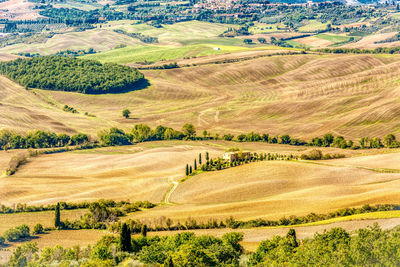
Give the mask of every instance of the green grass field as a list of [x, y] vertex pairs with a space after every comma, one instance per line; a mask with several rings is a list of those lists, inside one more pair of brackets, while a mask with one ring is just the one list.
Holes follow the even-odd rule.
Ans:
[[[120, 21], [116, 22], [111, 22], [103, 26], [106, 28], [115, 29], [122, 29], [128, 32], [133, 32], [137, 33], [140, 32], [141, 34], [158, 38], [160, 43], [169, 43], [178, 44], [186, 41], [203, 39], [201, 40], [206, 40], [214, 38], [229, 28], [235, 28], [239, 26], [235, 25], [204, 22], [196, 21], [182, 22], [169, 25], [163, 25], [162, 28], [158, 28], [145, 24], [137, 24], [132, 21]], [[207, 41], [203, 41], [204, 44]]]
[[86, 3], [70, 0], [68, 0], [68, 1], [56, 4], [56, 7], [61, 8], [77, 9], [87, 11], [89, 11], [102, 8], [103, 7], [101, 4], [95, 3]]
[[213, 55], [232, 52], [249, 50], [249, 48], [234, 46], [223, 46], [219, 45], [214, 47], [211, 45], [190, 45], [181, 47], [167, 46], [160, 46], [154, 45], [142, 46], [132, 46], [128, 47], [85, 56], [82, 58], [97, 60], [101, 62], [110, 62], [122, 64], [147, 61], [148, 62], [155, 62], [163, 60], [171, 60], [180, 58]]
[[326, 40], [330, 41], [334, 43], [341, 43], [349, 41], [351, 37], [339, 35], [335, 35], [320, 33], [322, 34], [319, 34], [315, 35], [315, 37]]
[[330, 22], [324, 23], [320, 22], [316, 20], [310, 20], [306, 25], [299, 28], [298, 30], [301, 32], [315, 32], [317, 31], [326, 29], [326, 28], [329, 23]]
[[287, 40], [286, 43], [288, 43], [288, 44], [293, 46], [293, 48], [299, 48], [303, 49], [306, 48], [310, 48], [311, 46], [303, 44], [300, 43], [295, 41], [296, 40]]
[[[338, 222], [351, 221], [363, 220], [382, 219], [398, 218], [400, 217], [400, 213], [399, 209], [394, 211], [383, 211], [352, 215], [348, 216], [334, 218], [326, 220], [309, 223], [298, 225], [296, 226], [307, 226], [324, 225]], [[280, 226], [283, 227], [292, 227], [290, 226]]]

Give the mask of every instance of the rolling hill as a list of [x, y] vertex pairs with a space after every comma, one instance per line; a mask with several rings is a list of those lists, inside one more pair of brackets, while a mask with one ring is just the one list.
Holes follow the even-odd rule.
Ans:
[[[154, 126], [161, 124], [179, 129], [185, 123], [193, 123], [201, 131], [205, 129], [222, 134], [229, 132], [235, 134], [252, 131], [273, 134], [289, 134], [295, 137], [308, 139], [329, 132], [358, 140], [361, 136], [382, 137], [391, 132], [395, 133], [399, 131], [397, 119], [400, 114], [398, 75], [400, 71], [400, 56], [370, 55], [326, 55], [306, 54], [304, 55], [284, 55], [268, 56], [245, 60], [234, 63], [218, 64], [210, 64], [167, 70], [148, 70], [142, 71], [150, 83], [149, 87], [142, 90], [123, 94], [83, 95], [72, 93], [37, 90], [27, 91], [4, 77], [0, 78], [1, 107], [6, 115], [0, 118], [1, 126], [19, 131], [30, 130], [32, 125], [39, 129], [46, 129], [61, 132], [84, 132], [94, 135], [102, 128], [116, 126], [126, 129], [132, 128], [133, 124], [144, 123]], [[125, 108], [131, 109], [133, 119], [123, 119], [120, 112]], [[78, 110], [80, 114], [73, 114], [62, 111], [63, 105], [68, 105]], [[84, 116], [85, 111], [97, 117]]]

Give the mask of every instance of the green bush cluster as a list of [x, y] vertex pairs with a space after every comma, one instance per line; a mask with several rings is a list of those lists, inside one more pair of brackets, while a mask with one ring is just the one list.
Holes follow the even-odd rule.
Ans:
[[343, 158], [346, 156], [343, 154], [328, 154], [330, 153], [323, 154], [322, 151], [317, 149], [313, 149], [307, 154], [302, 154], [300, 157], [301, 159], [306, 160], [325, 160], [332, 159]]
[[[107, 200], [102, 199], [95, 201], [102, 205], [111, 208], [120, 208], [127, 213], [132, 212], [129, 210], [135, 211], [142, 208], [146, 209], [151, 208], [156, 205], [148, 201], [138, 201], [132, 203], [128, 201], [119, 201], [117, 202], [113, 200]], [[30, 212], [51, 211], [55, 210], [57, 205], [55, 204], [36, 206], [18, 203], [14, 208], [8, 207], [4, 205], [0, 204], [0, 214], [5, 214], [25, 212]], [[60, 208], [62, 210], [66, 210], [85, 209], [89, 208], [89, 206], [96, 202], [89, 202], [85, 201], [83, 202], [75, 203], [59, 202]]]
[[90, 203], [87, 208], [88, 208], [89, 212], [83, 215], [80, 219], [72, 221], [66, 220], [60, 222], [59, 229], [72, 229], [76, 230], [81, 229], [106, 229], [108, 225], [114, 222], [118, 221], [118, 217], [124, 216], [128, 213], [134, 212], [138, 211], [142, 209], [147, 209], [155, 207], [153, 203], [146, 201], [140, 201], [132, 203], [126, 202], [119, 202], [118, 204], [111, 200], [101, 200], [96, 202]]
[[16, 248], [11, 256], [7, 266], [129, 266], [221, 266], [400, 266], [400, 226], [390, 230], [383, 230], [376, 224], [370, 227], [358, 229], [353, 235], [341, 228], [334, 228], [317, 233], [313, 237], [299, 240], [294, 229], [289, 229], [285, 236], [275, 236], [260, 243], [256, 251], [252, 253], [245, 253], [240, 243], [243, 239], [243, 234], [235, 232], [227, 233], [220, 238], [206, 235], [198, 236], [190, 232], [179, 233], [172, 236], [158, 237], [160, 236], [149, 237], [143, 236], [131, 238], [129, 231], [125, 228], [125, 234], [118, 237], [111, 235], [103, 236], [93, 247], [89, 246], [82, 250], [78, 245], [71, 248], [64, 248], [59, 245], [42, 249], [39, 253], [36, 243], [30, 242]]
[[341, 228], [334, 228], [328, 231], [321, 233], [316, 233], [313, 238], [309, 238], [301, 241], [297, 240], [294, 230], [285, 237], [276, 236], [269, 240], [261, 242], [256, 252], [249, 257], [248, 266], [398, 266], [400, 263], [399, 250], [400, 252], [400, 228], [398, 227], [392, 230], [383, 230], [376, 224], [373, 226], [357, 230], [353, 236]]
[[30, 237], [30, 230], [28, 226], [24, 224], [13, 228], [12, 228], [3, 233], [3, 238], [9, 242], [13, 242], [17, 241], [21, 239]]
[[2, 129], [0, 132], [0, 150], [14, 149], [33, 148], [44, 148], [63, 147], [69, 145], [80, 145], [89, 142], [89, 138], [88, 135], [80, 133], [70, 136], [66, 134], [58, 134], [51, 132], [36, 130], [28, 132], [24, 135], [21, 135], [6, 129]]
[[75, 113], [79, 113], [76, 109], [67, 105], [64, 105], [63, 110], [63, 111], [68, 112]]
[[115, 93], [137, 89], [137, 84], [145, 77], [138, 70], [125, 66], [109, 63], [102, 64], [96, 61], [54, 56], [39, 57], [20, 59], [0, 63], [0, 73], [21, 84], [28, 88], [38, 88], [47, 90], [70, 91], [90, 94]]
[[315, 51], [326, 53], [332, 53], [336, 54], [340, 53], [349, 54], [347, 53], [356, 54], [396, 54], [400, 52], [400, 47], [377, 47], [379, 48], [371, 49], [350, 48], [328, 48], [316, 49]]

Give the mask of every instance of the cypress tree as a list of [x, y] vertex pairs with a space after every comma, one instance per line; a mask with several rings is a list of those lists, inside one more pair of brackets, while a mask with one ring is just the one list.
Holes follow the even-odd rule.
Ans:
[[125, 222], [122, 226], [121, 232], [120, 235], [120, 246], [122, 251], [129, 252], [132, 250], [131, 241], [131, 233], [126, 223]]
[[286, 237], [289, 241], [290, 246], [294, 247], [298, 247], [297, 236], [296, 238], [296, 233], [295, 229], [289, 229], [289, 230]]
[[148, 236], [147, 235], [147, 226], [145, 223], [143, 226], [142, 224], [141, 231], [141, 235], [144, 237]]
[[208, 162], [209, 158], [209, 154], [210, 153], [206, 152], [206, 159]]
[[189, 169], [189, 173], [192, 174], [193, 170], [192, 171], [192, 166], [190, 166]]
[[203, 154], [199, 153], [199, 165], [203, 164], [202, 163], [202, 155]]
[[58, 202], [55, 209], [55, 224], [54, 224], [56, 228], [59, 228], [61, 226], [60, 211], [60, 205]]
[[194, 163], [194, 170], [197, 170], [197, 162], [195, 158]]
[[190, 175], [189, 174], [189, 167], [187, 163], [186, 165], [186, 176]]

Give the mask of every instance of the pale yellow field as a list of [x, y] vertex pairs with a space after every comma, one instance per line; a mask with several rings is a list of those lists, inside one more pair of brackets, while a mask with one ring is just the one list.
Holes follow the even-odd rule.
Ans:
[[[39, 223], [43, 225], [43, 227], [54, 227], [54, 211], [44, 211], [42, 212], [19, 213], [13, 214], [0, 214], [0, 236], [7, 230], [14, 227], [24, 224], [28, 225], [30, 227], [31, 231], [35, 225]], [[86, 210], [61, 210], [61, 216], [62, 220], [72, 220], [79, 219], [83, 214], [87, 212]]]
[[[170, 201], [178, 205], [158, 207], [149, 211], [132, 214], [131, 217], [152, 221], [163, 216], [169, 217], [178, 220], [184, 220], [189, 217], [194, 217], [204, 221], [210, 218], [225, 218], [231, 216], [241, 219], [255, 219], [261, 217], [271, 219], [278, 219], [284, 216], [297, 215], [305, 215], [312, 212], [319, 213], [326, 213], [342, 208], [359, 206], [366, 204], [399, 203], [400, 173], [384, 173], [361, 168], [357, 164], [353, 167], [343, 166], [346, 160], [353, 161], [353, 158], [341, 160], [336, 166], [336, 160], [330, 160], [328, 165], [323, 162], [314, 163], [279, 161], [258, 162], [217, 172], [206, 173], [195, 176], [179, 185], [172, 195]], [[371, 156], [371, 160], [376, 160], [376, 156]]]
[[184, 176], [186, 163], [192, 163], [199, 153], [209, 151], [211, 155], [217, 155], [217, 148], [185, 144], [169, 147], [158, 147], [154, 148], [144, 146], [133, 146], [116, 149], [108, 148], [93, 150], [44, 155], [30, 159], [28, 163], [21, 167], [17, 173], [12, 176], [1, 178], [0, 194], [2, 203], [9, 205], [20, 203], [28, 203], [36, 205], [66, 201], [96, 200], [101, 198], [108, 199], [137, 201], [142, 200], [148, 200], [154, 202], [160, 202], [168, 190], [172, 185], [169, 179], [180, 178]]
[[0, 49], [1, 53], [39, 53], [42, 55], [54, 54], [59, 51], [72, 50], [85, 50], [92, 48], [98, 52], [112, 49], [118, 45], [122, 44], [127, 45], [133, 45], [142, 44], [141, 41], [119, 33], [114, 32], [111, 30], [97, 28], [95, 29], [87, 30], [83, 32], [68, 32], [61, 34], [57, 34], [50, 38], [44, 43], [24, 44], [18, 44], [10, 45]]
[[[143, 71], [151, 85], [145, 89], [122, 94], [106, 95], [84, 95], [76, 93], [55, 92], [39, 90], [27, 91], [4, 78], [0, 79], [0, 112], [5, 115], [0, 118], [0, 126], [23, 131], [34, 128], [72, 133], [85, 132], [95, 136], [99, 129], [114, 126], [129, 129], [136, 123], [146, 123], [152, 126], [162, 124], [180, 129], [184, 123], [193, 123], [201, 133], [204, 128], [221, 134], [229, 132], [236, 134], [251, 131], [265, 132], [273, 135], [286, 133], [298, 138], [308, 139], [329, 132], [358, 140], [361, 136], [382, 137], [390, 132], [396, 132], [400, 129], [395, 119], [399, 114], [399, 103], [396, 98], [400, 95], [398, 79], [400, 72], [400, 57], [394, 55], [389, 57], [378, 55], [289, 55], [268, 57], [223, 65], [217, 64], [169, 70]], [[123, 119], [120, 111], [125, 108], [131, 109], [133, 119]], [[65, 104], [73, 107], [81, 113], [74, 114], [61, 111]], [[84, 111], [96, 115], [96, 118], [83, 116]]]
[[384, 43], [378, 43], [376, 44], [375, 42], [384, 40], [389, 38], [392, 37], [398, 33], [396, 32], [391, 32], [387, 33], [378, 33], [370, 35], [364, 37], [360, 40], [356, 42], [343, 45], [343, 47], [353, 48], [372, 49], [379, 47], [392, 47], [399, 46], [400, 42], [400, 41]]
[[[391, 57], [368, 55], [329, 55], [325, 56], [309, 55], [294, 55], [290, 56], [275, 56], [222, 65], [217, 64], [169, 70], [143, 71], [152, 86], [148, 88], [123, 94], [105, 95], [84, 95], [76, 93], [54, 92], [40, 90], [28, 91], [6, 79], [0, 79], [1, 111], [0, 126], [23, 131], [34, 128], [72, 133], [85, 132], [95, 136], [99, 129], [114, 126], [129, 129], [136, 123], [146, 123], [154, 126], [161, 124], [180, 129], [184, 123], [192, 123], [201, 131], [205, 129], [222, 134], [228, 132], [235, 134], [254, 130], [271, 134], [282, 134], [287, 133], [295, 137], [307, 139], [330, 132], [359, 140], [360, 136], [382, 137], [388, 133], [398, 131], [398, 125], [394, 119], [399, 113], [399, 103], [396, 96], [400, 95], [397, 78], [400, 73], [400, 57], [396, 56]], [[133, 119], [123, 119], [120, 111], [125, 108], [131, 109]], [[65, 104], [73, 107], [81, 113], [74, 114], [61, 111]], [[96, 118], [83, 116], [84, 111], [96, 115]]]
[[332, 44], [334, 44], [330, 41], [326, 40], [313, 36], [308, 36], [310, 37], [298, 38], [300, 39], [295, 39], [296, 42], [313, 47], [317, 47], [321, 48], [323, 47], [327, 47]]
[[34, 20], [41, 16], [39, 15], [38, 10], [35, 10], [32, 8], [34, 4], [26, 0], [10, 0], [0, 3], [0, 19], [17, 20]]

